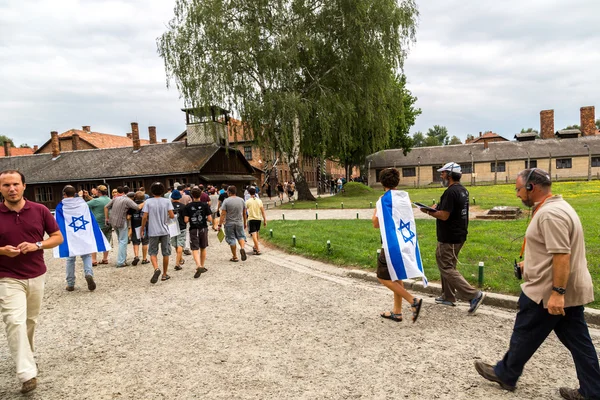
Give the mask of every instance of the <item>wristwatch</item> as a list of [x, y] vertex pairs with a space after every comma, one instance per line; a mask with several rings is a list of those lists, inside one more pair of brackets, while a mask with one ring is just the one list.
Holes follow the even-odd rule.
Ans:
[[42, 249], [42, 243], [43, 242], [39, 241], [35, 243], [39, 251], [40, 250]]
[[559, 287], [553, 286], [552, 289], [554, 291], [560, 294], [560, 295], [564, 295], [566, 293], [566, 289], [563, 287]]

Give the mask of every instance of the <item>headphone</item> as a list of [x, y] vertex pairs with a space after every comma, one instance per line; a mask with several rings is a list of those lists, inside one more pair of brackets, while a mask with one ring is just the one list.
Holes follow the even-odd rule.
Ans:
[[533, 190], [533, 186], [535, 186], [531, 183], [528, 183], [532, 176], [535, 170], [536, 172], [537, 168], [532, 168], [525, 181], [526, 185], [525, 187], [527, 191], [529, 191]]

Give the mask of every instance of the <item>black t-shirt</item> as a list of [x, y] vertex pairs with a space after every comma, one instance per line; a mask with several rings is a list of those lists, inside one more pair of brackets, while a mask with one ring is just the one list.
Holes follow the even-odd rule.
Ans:
[[437, 207], [438, 210], [446, 211], [450, 213], [449, 218], [445, 221], [436, 218], [437, 236], [438, 242], [455, 244], [465, 242], [468, 232], [469, 210], [469, 192], [460, 183], [456, 183], [448, 188], [443, 194]]
[[208, 227], [208, 223], [207, 219], [212, 213], [209, 205], [205, 202], [191, 202], [185, 206], [185, 215], [189, 217], [190, 229], [200, 229]]
[[[128, 209], [128, 213], [131, 217], [130, 222], [131, 220], [131, 227], [134, 228], [141, 227], [143, 213], [141, 209]], [[140, 204], [144, 201], [135, 201], [136, 204]]]
[[223, 201], [227, 198], [228, 198], [228, 196], [227, 192], [223, 192], [225, 193], [220, 194], [218, 200], [222, 204]]
[[173, 206], [173, 211], [179, 223], [179, 227], [181, 230], [186, 229], [186, 224], [184, 220], [185, 215], [184, 210], [185, 206], [182, 203], [178, 202], [172, 202]]

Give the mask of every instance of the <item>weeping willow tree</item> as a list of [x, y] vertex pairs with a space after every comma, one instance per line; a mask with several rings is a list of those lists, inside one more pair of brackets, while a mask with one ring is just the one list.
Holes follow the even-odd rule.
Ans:
[[284, 157], [294, 178], [300, 199], [312, 199], [299, 159], [301, 155], [330, 157], [345, 161], [351, 153], [353, 160], [383, 148], [388, 144], [403, 109], [403, 101], [398, 91], [397, 74], [402, 67], [409, 46], [415, 39], [418, 10], [413, 0], [176, 0], [174, 15], [163, 35], [157, 39], [158, 51], [165, 64], [168, 86], [174, 82], [188, 106], [201, 108], [213, 105], [225, 106], [239, 115], [246, 135], [251, 135], [258, 145], [276, 150]]

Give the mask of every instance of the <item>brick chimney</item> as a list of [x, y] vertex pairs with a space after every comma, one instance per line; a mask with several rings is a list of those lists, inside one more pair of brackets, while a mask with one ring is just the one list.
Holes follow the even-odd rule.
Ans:
[[79, 134], [75, 133], [73, 133], [72, 138], [72, 150], [75, 151], [79, 150], [79, 142], [80, 138]]
[[137, 152], [140, 148], [140, 143], [139, 134], [138, 123], [132, 121], [131, 126], [132, 132], [133, 150]]
[[52, 157], [55, 158], [59, 156], [60, 152], [59, 140], [58, 136], [58, 132], [52, 130], [51, 135], [51, 139]]
[[5, 157], [10, 157], [11, 155], [11, 146], [10, 142], [6, 141], [4, 143], [4, 153]]
[[540, 135], [542, 139], [550, 139], [555, 137], [554, 126], [554, 110], [542, 110], [540, 113]]
[[162, 143], [166, 143], [169, 141], [166, 139], [162, 139], [161, 141]]
[[155, 144], [157, 143], [156, 128], [155, 126], [150, 126], [148, 127], [149, 135], [149, 143], [151, 144]]
[[89, 133], [91, 132], [91, 127], [89, 126], [82, 126], [82, 130]]
[[38, 145], [34, 145], [33, 147], [33, 151], [36, 152], [37, 152], [38, 148], [39, 149]]
[[595, 118], [595, 107], [593, 106], [580, 107], [580, 128], [583, 136], [588, 136], [595, 135], [596, 131]]

